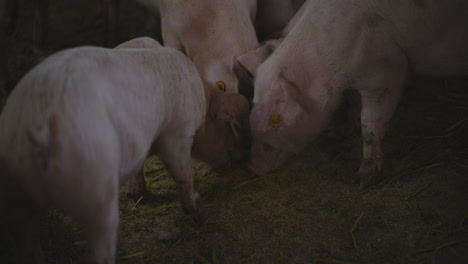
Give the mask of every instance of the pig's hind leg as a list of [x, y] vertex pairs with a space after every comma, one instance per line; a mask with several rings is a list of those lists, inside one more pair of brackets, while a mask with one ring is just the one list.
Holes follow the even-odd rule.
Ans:
[[[103, 189], [90, 190], [89, 195], [90, 197], [81, 205], [80, 209], [82, 209], [78, 218], [85, 228], [89, 243], [90, 252], [88, 256], [92, 263], [115, 263], [117, 236], [119, 220], [118, 201], [118, 182], [112, 180], [106, 183], [106, 186], [99, 186]], [[98, 175], [98, 173], [93, 177], [102, 177], [102, 173], [109, 173], [109, 171], [102, 171]], [[111, 176], [117, 180], [117, 172]]]
[[118, 203], [118, 193], [116, 193], [111, 201], [99, 205], [95, 205], [92, 209], [94, 211], [89, 215], [84, 223], [89, 239], [90, 247], [89, 258], [95, 262], [92, 263], [115, 263], [115, 259], [118, 227], [119, 220]]
[[198, 195], [194, 190], [193, 175], [191, 164], [191, 149], [193, 141], [193, 136], [183, 136], [167, 133], [168, 135], [162, 135], [158, 140], [157, 151], [165, 166], [175, 181], [185, 213], [191, 213], [197, 211], [197, 204], [196, 206]]
[[[99, 151], [95, 150], [97, 158], [85, 158], [84, 160], [79, 157], [74, 159], [75, 164], [80, 164], [79, 168], [66, 171], [67, 176], [62, 177], [60, 184], [64, 188], [59, 192], [54, 192], [54, 200], [58, 206], [66, 211], [78, 221], [83, 226], [86, 237], [89, 243], [89, 251], [86, 261], [93, 263], [115, 263], [116, 245], [119, 220], [118, 202], [119, 188], [119, 174], [118, 159]], [[63, 166], [67, 169], [71, 166]]]
[[127, 192], [130, 196], [136, 196], [146, 192], [146, 185], [144, 177], [144, 164], [142, 164], [135, 175], [134, 175], [125, 183]]
[[386, 62], [385, 67], [378, 68], [365, 80], [366, 82], [360, 91], [362, 99], [361, 122], [361, 130], [363, 149], [363, 154], [361, 164], [356, 176], [356, 181], [360, 183], [360, 188], [363, 189], [378, 182], [383, 160], [382, 141], [386, 131], [389, 122], [397, 106], [402, 93], [407, 78], [408, 66], [406, 56], [398, 49]]

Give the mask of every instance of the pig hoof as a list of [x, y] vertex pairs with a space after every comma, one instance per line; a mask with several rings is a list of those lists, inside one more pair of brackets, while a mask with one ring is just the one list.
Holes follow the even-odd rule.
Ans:
[[180, 236], [181, 231], [179, 228], [175, 228], [171, 230], [160, 230], [156, 232], [156, 238], [161, 241], [168, 241], [173, 240]]
[[194, 214], [197, 213], [198, 209], [197, 205], [197, 201], [199, 197], [199, 193], [195, 192], [193, 194], [188, 197], [188, 199], [184, 199], [183, 204], [183, 209], [185, 214], [188, 215]]
[[360, 190], [364, 190], [374, 185], [379, 182], [379, 179], [377, 170], [364, 170], [360, 169], [356, 175], [355, 182], [355, 184], [359, 184], [359, 188]]
[[147, 191], [145, 187], [141, 188], [133, 189], [129, 189], [127, 185], [127, 197], [133, 199], [139, 199], [139, 198], [147, 193]]
[[134, 181], [130, 180], [126, 185], [126, 190], [128, 194], [128, 195], [132, 195], [137, 196], [142, 194], [146, 192], [146, 188], [144, 180], [141, 182]]
[[142, 192], [134, 193], [127, 192], [126, 194], [127, 198], [134, 200], [138, 200], [139, 199], [143, 196], [145, 196], [146, 191]]
[[203, 226], [207, 223], [209, 218], [206, 214], [206, 210], [203, 210], [199, 207], [197, 210], [185, 215], [184, 216], [181, 220], [182, 221], [181, 226], [188, 227], [191, 229], [196, 228]]

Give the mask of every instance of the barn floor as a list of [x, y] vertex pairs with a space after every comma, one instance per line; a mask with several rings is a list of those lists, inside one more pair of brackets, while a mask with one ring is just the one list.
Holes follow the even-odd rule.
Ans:
[[[333, 124], [305, 151], [290, 159], [288, 163], [273, 174], [260, 178], [255, 177], [238, 167], [216, 172], [201, 163], [193, 162], [196, 185], [201, 197], [201, 210], [198, 216], [184, 216], [177, 198], [174, 182], [156, 157], [150, 157], [145, 166], [145, 175], [149, 191], [141, 197], [130, 197], [122, 190], [120, 198], [121, 223], [119, 231], [117, 257], [119, 263], [334, 263], [338, 264], [359, 263], [461, 263], [468, 263], [468, 80], [441, 80], [425, 79], [412, 82], [401, 101], [384, 142], [386, 154], [382, 184], [361, 193], [351, 181], [360, 163], [360, 137], [344, 138], [336, 133]], [[105, 41], [105, 22], [99, 1], [63, 1], [51, 0], [49, 33], [45, 48], [40, 48], [31, 43], [32, 11], [28, 3], [21, 0], [17, 30], [8, 39], [10, 71], [15, 82], [49, 53], [65, 48], [80, 45], [103, 45]], [[52, 209], [44, 216], [41, 226], [41, 238], [47, 263], [77, 263], [88, 248], [82, 228], [62, 212]], [[132, 0], [124, 0], [121, 14], [120, 41], [145, 34], [144, 10], [134, 5]], [[11, 263], [13, 246], [0, 237], [0, 263]]]

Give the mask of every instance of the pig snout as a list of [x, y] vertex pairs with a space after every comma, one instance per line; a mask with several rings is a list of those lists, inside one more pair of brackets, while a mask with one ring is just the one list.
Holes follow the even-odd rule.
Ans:
[[247, 163], [247, 166], [249, 170], [260, 176], [264, 176], [268, 174], [277, 168], [279, 163], [278, 162], [279, 157], [281, 156], [279, 152], [266, 142], [259, 141], [254, 143], [251, 150], [249, 159]]

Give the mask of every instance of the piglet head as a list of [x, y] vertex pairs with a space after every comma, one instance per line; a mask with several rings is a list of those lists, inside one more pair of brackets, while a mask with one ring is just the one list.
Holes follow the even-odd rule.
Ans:
[[205, 89], [208, 93], [208, 104], [207, 115], [204, 126], [197, 133], [194, 143], [193, 152], [194, 156], [206, 162], [214, 167], [218, 167], [242, 161], [247, 155], [249, 143], [249, 123], [250, 105], [246, 98], [239, 94], [224, 92], [224, 85], [220, 82], [216, 82], [216, 88]]
[[252, 147], [247, 165], [249, 169], [259, 175], [265, 175], [274, 170], [287, 160], [288, 157], [304, 148], [312, 139], [314, 134], [318, 134], [321, 131], [318, 125], [320, 117], [320, 113], [314, 109], [313, 104], [309, 102], [297, 87], [293, 84], [285, 79], [280, 77], [274, 84], [267, 88], [262, 87], [265, 83], [261, 78], [256, 81], [256, 90], [263, 91], [257, 94], [255, 99], [256, 103], [253, 108], [250, 117], [250, 125], [252, 141]]

